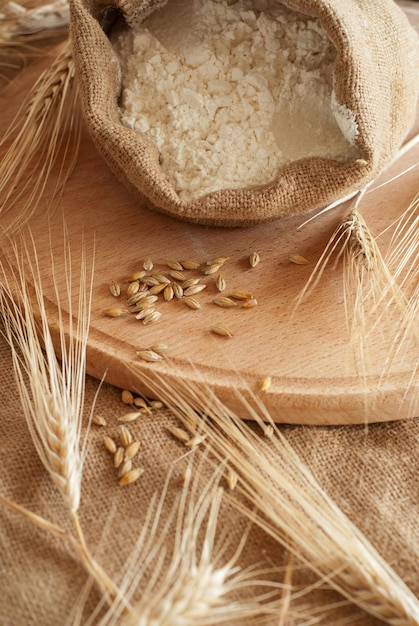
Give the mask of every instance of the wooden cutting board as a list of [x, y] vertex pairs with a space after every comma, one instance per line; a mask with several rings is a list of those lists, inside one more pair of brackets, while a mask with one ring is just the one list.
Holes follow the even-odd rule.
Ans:
[[[141, 393], [151, 393], [143, 377], [162, 378], [175, 387], [197, 385], [208, 397], [210, 391], [241, 415], [243, 398], [255, 397], [262, 400], [275, 421], [302, 424], [351, 424], [413, 417], [419, 413], [419, 383], [417, 373], [417, 342], [406, 340], [388, 364], [388, 356], [394, 346], [394, 320], [379, 325], [367, 339], [363, 360], [350, 340], [345, 314], [341, 265], [328, 267], [315, 291], [295, 311], [295, 303], [332, 233], [348, 211], [348, 204], [342, 206], [299, 229], [306, 216], [245, 229], [208, 228], [176, 221], [140, 206], [112, 175], [87, 136], [83, 133], [77, 165], [60, 198], [52, 201], [56, 172], [47, 183], [41, 208], [31, 220], [47, 300], [52, 332], [58, 335], [58, 315], [51, 274], [51, 253], [59, 269], [63, 261], [63, 217], [67, 226], [75, 277], [84, 245], [90, 255], [95, 250], [92, 314], [87, 360], [87, 372], [114, 385]], [[185, 272], [188, 277], [200, 277], [207, 288], [196, 296], [202, 307], [194, 311], [178, 300], [167, 302], [161, 298], [156, 308], [162, 314], [158, 322], [145, 326], [132, 315], [115, 318], [104, 316], [103, 309], [111, 307], [125, 307], [125, 297], [113, 298], [108, 285], [115, 279], [126, 290], [125, 278], [142, 268], [145, 258], [154, 262], [153, 272], [167, 273], [166, 261], [192, 259], [203, 264], [199, 270]], [[360, 208], [374, 234], [382, 233], [412, 201], [418, 189], [418, 169], [368, 195]], [[221, 271], [227, 283], [226, 296], [233, 290], [251, 291], [259, 304], [253, 308], [222, 309], [211, 302], [217, 294], [213, 275], [202, 274], [206, 261], [220, 256], [228, 258]], [[2, 133], [42, 67], [45, 61], [27, 67], [1, 94]], [[142, 362], [137, 356], [137, 351], [162, 342], [170, 346], [165, 359], [155, 363]], [[419, 160], [417, 147], [388, 171], [378, 182], [386, 180]], [[227, 338], [209, 333], [209, 327], [222, 323], [233, 329], [233, 337]], [[391, 234], [391, 228], [379, 237], [381, 249], [386, 251]], [[254, 269], [248, 264], [251, 252], [260, 254], [260, 262]], [[309, 263], [301, 265], [290, 262], [290, 255], [304, 256]], [[65, 271], [56, 273], [60, 290], [64, 291]], [[271, 377], [271, 387], [261, 391], [260, 382]]]

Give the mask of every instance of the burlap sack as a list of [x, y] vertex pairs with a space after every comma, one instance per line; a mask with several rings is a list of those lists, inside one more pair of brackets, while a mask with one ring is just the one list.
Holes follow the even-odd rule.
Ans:
[[337, 49], [334, 81], [337, 101], [353, 113], [358, 129], [356, 144], [362, 157], [348, 162], [340, 162], [322, 158], [306, 158], [292, 162], [280, 170], [273, 183], [258, 187], [217, 191], [189, 202], [180, 200], [175, 191], [166, 181], [159, 167], [159, 152], [150, 139], [122, 126], [119, 120], [118, 99], [120, 88], [120, 76], [118, 62], [107, 35], [116, 16], [121, 13], [130, 26], [165, 4], [167, 0], [115, 0], [105, 3], [100, 0], [71, 0], [71, 22], [75, 58], [85, 119], [93, 140], [109, 165], [128, 188], [158, 211], [183, 219], [204, 224], [225, 226], [248, 225], [306, 212], [319, 207], [361, 187], [376, 176], [393, 157], [414, 121], [418, 88], [419, 47], [418, 38], [401, 10], [390, 0], [286, 0], [282, 3], [290, 8], [319, 18], [325, 31]]

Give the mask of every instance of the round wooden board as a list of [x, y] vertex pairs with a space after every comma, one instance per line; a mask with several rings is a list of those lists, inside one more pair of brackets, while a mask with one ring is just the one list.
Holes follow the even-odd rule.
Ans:
[[[31, 218], [31, 229], [35, 240], [53, 333], [58, 336], [58, 312], [51, 271], [51, 254], [57, 270], [63, 262], [64, 237], [62, 224], [65, 220], [76, 279], [80, 258], [85, 247], [90, 260], [95, 249], [91, 326], [87, 358], [87, 372], [114, 385], [141, 393], [151, 393], [146, 377], [158, 384], [159, 376], [175, 388], [197, 386], [209, 397], [209, 390], [240, 415], [243, 398], [260, 398], [275, 421], [300, 424], [344, 424], [382, 421], [412, 417], [419, 413], [419, 383], [417, 373], [417, 343], [404, 339], [400, 350], [393, 350], [395, 338], [394, 319], [381, 322], [367, 339], [362, 360], [350, 339], [346, 322], [341, 264], [328, 267], [315, 291], [295, 310], [295, 303], [335, 228], [349, 211], [346, 204], [299, 229], [306, 216], [245, 229], [208, 228], [176, 221], [140, 206], [115, 179], [84, 132], [76, 167], [61, 196], [53, 198], [56, 172], [47, 183], [40, 210]], [[124, 292], [126, 277], [141, 269], [144, 259], [151, 258], [156, 271], [167, 273], [166, 261], [192, 259], [202, 263], [219, 256], [230, 257], [221, 270], [227, 282], [226, 296], [233, 288], [251, 292], [258, 301], [258, 307], [223, 309], [211, 303], [217, 293], [213, 276], [204, 276], [201, 270], [186, 272], [187, 277], [199, 276], [208, 287], [196, 297], [203, 306], [193, 311], [181, 301], [158, 302], [161, 319], [147, 327], [131, 315], [111, 319], [101, 312], [108, 307], [125, 306], [124, 298], [115, 299], [108, 290], [111, 279], [121, 283]], [[382, 233], [412, 201], [417, 191], [417, 169], [367, 196], [360, 208], [374, 234]], [[3, 111], [2, 132], [42, 66], [38, 63], [27, 68], [1, 94]], [[135, 352], [162, 341], [170, 347], [164, 360], [151, 364], [140, 361]], [[417, 147], [384, 174], [380, 183], [419, 160]], [[211, 334], [208, 327], [219, 323], [227, 325], [235, 332], [229, 339]], [[65, 291], [65, 271], [55, 271], [60, 293]], [[308, 265], [297, 265], [288, 259], [295, 253], [308, 259]], [[247, 258], [254, 251], [260, 255], [260, 264], [252, 269]], [[385, 253], [392, 229], [378, 238]], [[260, 391], [260, 381], [269, 376], [273, 380], [268, 390]], [[74, 307], [79, 296], [74, 288]]]

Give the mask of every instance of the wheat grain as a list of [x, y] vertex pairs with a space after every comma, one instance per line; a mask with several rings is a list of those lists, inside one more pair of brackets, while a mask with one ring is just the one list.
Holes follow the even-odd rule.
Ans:
[[155, 352], [151, 350], [141, 350], [136, 352], [137, 356], [142, 360], [148, 362], [154, 362], [162, 360], [162, 355]]
[[206, 289], [207, 285], [203, 284], [195, 284], [197, 285], [192, 285], [185, 289], [184, 287], [184, 296], [188, 296], [187, 297], [195, 295], [201, 292]]
[[239, 300], [250, 300], [254, 298], [253, 294], [249, 292], [242, 290], [232, 290], [234, 291], [230, 292], [230, 297]]
[[112, 280], [109, 287], [110, 293], [115, 297], [119, 297], [121, 293], [121, 288], [119, 284], [113, 280]]
[[126, 280], [127, 283], [131, 283], [136, 282], [143, 279], [145, 277], [146, 273], [144, 270], [140, 270], [136, 272], [127, 277]]
[[165, 286], [163, 296], [165, 301], [170, 301], [173, 299], [174, 295], [174, 290], [171, 284]]
[[115, 442], [111, 437], [105, 436], [103, 439], [104, 445], [107, 451], [111, 453], [113, 455], [115, 454], [117, 450], [117, 446]]
[[231, 257], [219, 257], [206, 261], [206, 265], [209, 266], [217, 265], [221, 266], [225, 264], [229, 259]]
[[132, 484], [137, 481], [144, 472], [144, 469], [140, 468], [135, 468], [130, 471], [123, 476], [123, 477], [119, 479], [119, 485], [122, 486], [127, 486]]
[[134, 396], [130, 390], [124, 389], [121, 393], [121, 399], [124, 404], [128, 405], [132, 405], [134, 401]]
[[183, 288], [177, 283], [173, 283], [172, 286], [174, 293], [175, 298], [178, 299], [178, 300], [183, 298]]
[[130, 459], [125, 459], [121, 464], [118, 469], [118, 478], [120, 479], [131, 471], [133, 467], [132, 460]]
[[197, 278], [190, 278], [184, 281], [181, 286], [185, 290], [192, 286], [199, 284], [201, 279], [199, 277]]
[[167, 261], [166, 264], [169, 269], [182, 272], [185, 269], [181, 263], [177, 261]]
[[139, 451], [141, 445], [139, 441], [134, 441], [126, 448], [124, 457], [125, 461], [129, 460], [133, 460], [137, 455]]
[[154, 345], [150, 346], [150, 350], [151, 350], [159, 354], [165, 353], [169, 348], [168, 344], [163, 343], [159, 343], [157, 344], [152, 344]]
[[148, 406], [145, 400], [141, 397], [135, 397], [133, 402], [134, 406], [135, 406], [139, 408], [148, 408]]
[[142, 321], [143, 325], [149, 325], [157, 321], [161, 316], [161, 312], [157, 311], [153, 311], [146, 315]]
[[188, 442], [190, 440], [190, 436], [189, 433], [182, 429], [178, 427], [168, 427], [168, 430], [175, 438], [184, 443]]
[[125, 452], [125, 448], [123, 446], [119, 446], [116, 450], [114, 454], [113, 460], [114, 466], [115, 468], [119, 468], [122, 463], [124, 459]]
[[217, 296], [213, 298], [212, 302], [218, 306], [224, 308], [233, 308], [238, 306], [236, 302], [231, 298], [224, 296]]
[[186, 446], [191, 448], [195, 448], [199, 446], [207, 437], [207, 435], [205, 434], [200, 434], [188, 439], [185, 443]]
[[121, 443], [124, 449], [129, 447], [133, 441], [133, 437], [130, 431], [129, 430], [126, 426], [123, 425], [119, 427], [119, 435]]
[[128, 309], [126, 309], [118, 307], [112, 307], [110, 308], [106, 308], [102, 310], [102, 314], [106, 316], [106, 317], [110, 317], [115, 318], [125, 316], [130, 313]]
[[234, 490], [238, 482], [238, 477], [237, 473], [232, 470], [230, 470], [227, 475], [226, 479], [227, 485], [230, 490]]
[[267, 376], [260, 381], [259, 388], [262, 391], [266, 391], [270, 388], [272, 383], [272, 379], [271, 376]]
[[137, 411], [133, 412], [130, 412], [126, 413], [118, 418], [118, 422], [123, 423], [130, 423], [137, 420], [142, 414], [141, 412]]
[[129, 284], [126, 290], [126, 292], [127, 300], [137, 293], [138, 293], [140, 288], [140, 284], [138, 281], [134, 281], [130, 283]]
[[143, 269], [146, 271], [150, 271], [152, 270], [154, 266], [153, 261], [149, 258], [148, 258], [144, 260], [143, 265]]
[[192, 260], [185, 260], [181, 261], [181, 264], [185, 270], [195, 270], [199, 268], [200, 267], [200, 263], [197, 262]]
[[256, 307], [257, 305], [258, 307], [258, 303], [257, 299], [253, 298], [250, 298], [242, 303], [242, 308], [247, 309], [251, 309]]
[[162, 282], [158, 284], [151, 287], [150, 288], [148, 292], [151, 295], [158, 295], [165, 291], [169, 285], [166, 283], [162, 283]]
[[225, 291], [227, 284], [225, 278], [220, 274], [216, 277], [215, 281], [216, 289], [220, 292], [221, 292]]
[[308, 264], [308, 260], [304, 257], [298, 254], [291, 254], [289, 257], [289, 261], [294, 264], [301, 265], [306, 265]]
[[93, 415], [91, 420], [92, 422], [92, 424], [103, 427], [107, 425], [106, 419], [103, 416], [99, 415]]
[[222, 324], [217, 324], [210, 327], [210, 332], [215, 334], [221, 336], [229, 338], [233, 337], [233, 332], [231, 328]]
[[171, 270], [169, 273], [169, 275], [172, 279], [180, 282], [184, 282], [186, 279], [186, 278], [183, 272], [175, 270]]
[[254, 252], [249, 256], [249, 263], [252, 268], [255, 268], [260, 262], [260, 257], [258, 253]]
[[206, 275], [211, 275], [217, 273], [222, 266], [222, 264], [211, 264], [213, 265], [209, 265], [206, 269], [203, 270], [203, 274]]
[[201, 304], [194, 298], [190, 296], [183, 296], [182, 300], [188, 308], [195, 310], [197, 310], [201, 308]]

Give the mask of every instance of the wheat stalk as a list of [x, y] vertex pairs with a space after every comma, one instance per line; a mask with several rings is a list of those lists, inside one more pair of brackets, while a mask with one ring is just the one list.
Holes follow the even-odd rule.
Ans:
[[[192, 462], [185, 473], [185, 482], [176, 497], [165, 522], [160, 519], [167, 498], [169, 485], [173, 493], [172, 469], [169, 473], [160, 498], [153, 498], [148, 508], [146, 519], [134, 550], [128, 563], [121, 588], [128, 599], [139, 593], [139, 601], [132, 600], [132, 611], [124, 617], [116, 601], [97, 623], [95, 614], [86, 624], [137, 626], [214, 626], [218, 624], [249, 623], [257, 625], [267, 623], [267, 619], [277, 614], [283, 602], [279, 593], [282, 588], [290, 592], [290, 583], [273, 582], [267, 579], [266, 575], [273, 572], [254, 566], [245, 570], [239, 567], [238, 560], [247, 542], [247, 532], [243, 534], [237, 545], [233, 546], [233, 555], [227, 556], [228, 533], [224, 530], [220, 533], [219, 520], [224, 493], [219, 484], [222, 473], [222, 466], [213, 471], [209, 478], [203, 478], [205, 455], [199, 464]], [[234, 599], [236, 591], [251, 590], [248, 599]]]
[[43, 194], [48, 179], [51, 175], [54, 167], [59, 165], [58, 156], [62, 160], [57, 175], [56, 194], [62, 188], [75, 163], [80, 136], [80, 127], [77, 104], [77, 89], [74, 83], [75, 72], [70, 39], [68, 39], [54, 61], [40, 76], [31, 90], [27, 99], [0, 143], [4, 153], [0, 166], [0, 214], [10, 219], [7, 226], [3, 218], [2, 231], [11, 234], [20, 228], [36, 210]]
[[[88, 281], [86, 258], [82, 252], [78, 308], [73, 310], [72, 298], [71, 253], [65, 245], [64, 271], [66, 279], [67, 320], [61, 303], [63, 298], [54, 279], [55, 296], [58, 308], [59, 346], [55, 348], [53, 336], [49, 327], [49, 320], [34, 240], [28, 230], [29, 240], [22, 234], [19, 243], [10, 241], [10, 262], [0, 264], [2, 283], [0, 290], [0, 312], [3, 320], [4, 334], [11, 348], [14, 371], [23, 410], [30, 434], [40, 459], [63, 498], [75, 528], [76, 538], [69, 538], [80, 557], [82, 564], [108, 598], [120, 597], [120, 592], [88, 550], [80, 524], [78, 514], [80, 502], [82, 473], [87, 447], [87, 439], [82, 437], [82, 421], [84, 404], [87, 342], [90, 319], [90, 307], [93, 273]], [[25, 515], [32, 523], [36, 523], [34, 516]], [[56, 271], [52, 260], [52, 277]], [[56, 349], [61, 363], [55, 353]]]
[[[146, 385], [165, 402], [186, 427], [195, 428], [198, 423], [201, 432], [208, 434], [207, 439], [220, 460], [227, 459], [240, 478], [236, 489], [247, 499], [247, 504], [235, 503], [242, 513], [250, 515], [254, 507], [261, 515], [256, 521], [263, 529], [294, 554], [341, 595], [368, 613], [393, 626], [416, 626], [419, 622], [419, 601], [363, 535], [321, 488], [273, 421], [268, 412], [256, 397], [252, 406], [242, 398], [243, 412], [240, 417], [223, 404], [211, 390], [202, 385], [179, 382], [176, 388], [160, 376], [157, 381], [145, 378]], [[268, 442], [246, 424], [245, 419], [251, 419], [265, 432], [267, 422], [273, 430], [275, 436]]]

